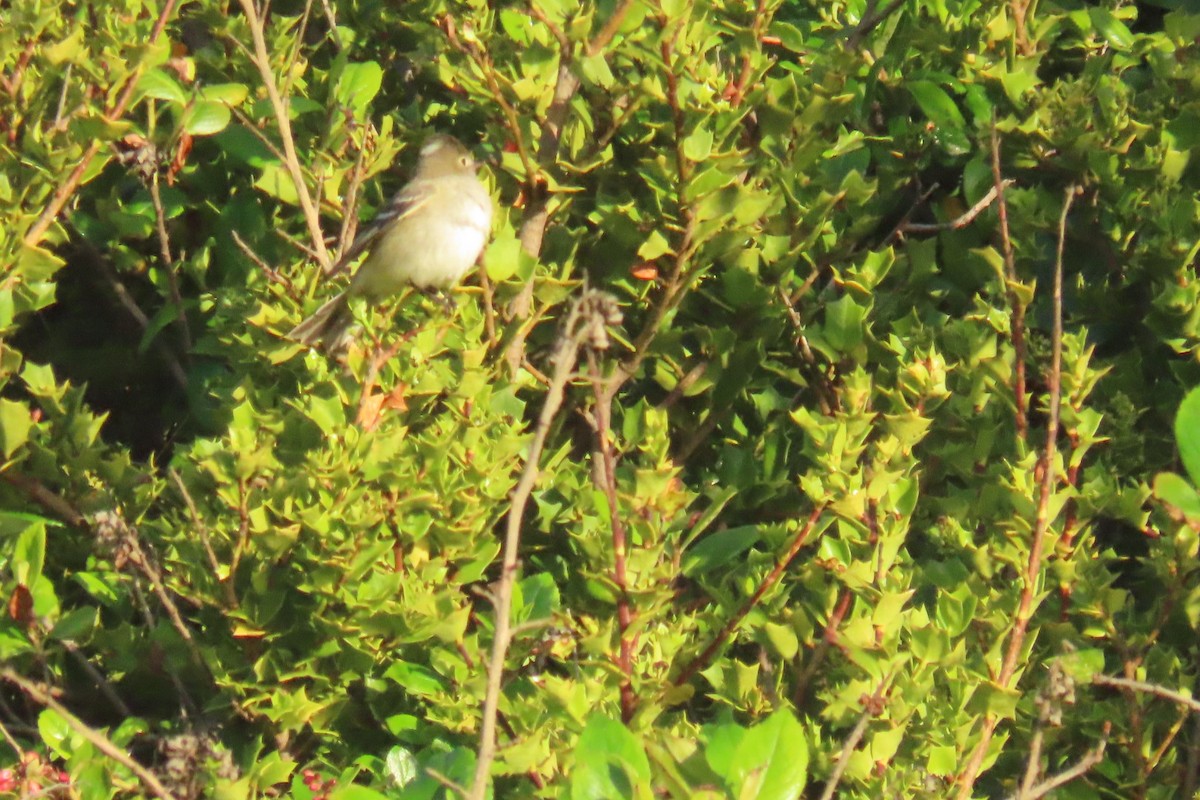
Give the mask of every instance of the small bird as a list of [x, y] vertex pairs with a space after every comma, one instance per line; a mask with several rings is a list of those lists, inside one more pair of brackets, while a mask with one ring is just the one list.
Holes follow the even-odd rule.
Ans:
[[369, 254], [351, 280], [350, 286], [290, 331], [287, 337], [310, 346], [323, 341], [336, 348], [354, 320], [349, 307], [350, 298], [362, 296], [373, 302], [401, 291], [407, 284], [422, 289], [446, 289], [456, 284], [478, 259], [488, 239], [493, 210], [490, 196], [476, 174], [477, 164], [470, 151], [454, 137], [438, 133], [423, 144], [413, 178], [403, 186], [373, 221], [360, 233], [335, 266], [335, 271], [367, 250]]

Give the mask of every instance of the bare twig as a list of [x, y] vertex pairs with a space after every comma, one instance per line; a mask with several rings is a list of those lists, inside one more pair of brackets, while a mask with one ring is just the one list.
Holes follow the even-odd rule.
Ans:
[[192, 338], [188, 324], [184, 302], [179, 286], [176, 265], [171, 253], [169, 237], [166, 227], [166, 219], [160, 191], [157, 169], [149, 179], [149, 188], [156, 219], [156, 229], [164, 271], [166, 277], [171, 300], [176, 310], [176, 324], [179, 330], [185, 354], [191, 350]]
[[[1062, 324], [1062, 276], [1067, 217], [1078, 189], [1074, 184], [1066, 189], [1059, 221], [1053, 292], [1052, 352], [1047, 383], [1050, 391], [1045, 446], [1039, 461], [1041, 479], [1039, 499], [1031, 537], [1028, 561], [1023, 576], [1022, 592], [999, 675], [995, 680], [1000, 687], [1008, 687], [1017, 671], [1029, 624], [1036, 606], [1038, 587], [1040, 583], [1045, 535], [1050, 523], [1049, 513], [1052, 490], [1057, 477], [1055, 467], [1061, 400]], [[984, 720], [980, 738], [960, 778], [959, 800], [968, 800], [999, 718], [989, 714]]]
[[505, 661], [512, 636], [510, 617], [513, 587], [516, 579], [519, 548], [524, 511], [538, 478], [540, 458], [553, 421], [563, 403], [565, 386], [572, 376], [578, 356], [578, 350], [589, 332], [582, 310], [592, 291], [586, 289], [569, 311], [555, 349], [552, 375], [520, 478], [513, 491], [507, 520], [501, 572], [495, 591], [495, 627], [491, 657], [488, 664], [487, 687], [483, 708], [479, 748], [473, 782], [468, 797], [472, 800], [482, 800], [486, 796], [491, 765], [494, 759], [496, 746], [495, 735]]
[[615, 457], [612, 444], [611, 417], [613, 395], [605, 390], [605, 382], [594, 353], [588, 350], [589, 372], [595, 403], [594, 414], [592, 418], [595, 441], [593, 458], [595, 463], [594, 478], [605, 495], [608, 506], [613, 550], [612, 580], [617, 589], [617, 607], [619, 642], [617, 665], [622, 675], [620, 694], [622, 720], [627, 724], [633, 717], [637, 707], [632, 683], [633, 653], [636, 637], [629, 633], [633, 620], [633, 609], [628, 589], [627, 560], [628, 536], [621, 518], [617, 498]]
[[906, 0], [894, 0], [881, 10], [876, 10], [877, 0], [869, 0], [867, 10], [859, 24], [853, 30], [848, 37], [846, 47], [851, 50], [857, 50], [866, 36], [883, 22], [903, 5]]
[[[98, 137], [86, 148], [75, 167], [58, 187], [46, 207], [23, 236], [23, 243], [30, 248], [40, 244], [48, 230], [77, 189], [95, 157], [109, 143]], [[103, 115], [105, 119], [116, 120], [122, 117], [133, 97], [141, 75], [140, 64], [130, 73], [117, 96], [117, 100]], [[152, 44], [158, 40], [175, 10], [177, 0], [166, 0], [145, 44]]]
[[1150, 694], [1167, 699], [1196, 713], [1200, 714], [1200, 701], [1192, 697], [1188, 694], [1159, 685], [1141, 681], [1105, 675], [1094, 675], [1091, 682], [1096, 685], [1128, 689], [1134, 691]]
[[119, 695], [111, 683], [79, 649], [75, 642], [68, 640], [60, 640], [66, 650], [95, 683], [100, 691], [119, 714], [126, 718], [131, 718], [135, 715]]
[[[553, 96], [541, 124], [542, 133], [538, 146], [537, 161], [541, 169], [552, 167], [556, 162], [563, 128], [568, 116], [571, 102], [582, 83], [575, 72], [573, 55], [569, 48], [560, 51], [559, 64]], [[518, 237], [524, 250], [536, 260], [540, 255], [550, 216], [550, 198], [544, 187], [536, 181], [536, 175], [526, 170], [526, 189], [528, 199]], [[635, 4], [635, 0], [622, 0], [602, 28], [588, 43], [586, 50], [588, 56], [594, 57], [604, 52], [616, 35], [630, 10]], [[521, 290], [508, 305], [507, 314], [510, 319], [528, 318], [533, 307], [534, 278], [532, 274]], [[528, 328], [520, 328], [506, 349], [506, 359], [512, 372], [516, 373], [524, 359], [524, 349]]]
[[175, 796], [163, 785], [155, 775], [115, 745], [111, 740], [79, 719], [64, 706], [53, 698], [50, 693], [8, 668], [0, 669], [0, 678], [18, 687], [28, 695], [37, 703], [50, 709], [60, 716], [72, 729], [100, 751], [132, 772], [151, 793], [162, 800], [175, 800]]
[[1004, 179], [998, 184], [994, 184], [984, 196], [966, 212], [952, 220], [941, 223], [917, 223], [905, 222], [897, 230], [907, 233], [929, 233], [961, 229], [969, 224], [998, 198], [1000, 191], [1015, 183], [1015, 179]]
[[172, 467], [167, 472], [183, 498], [195, 529], [199, 537], [209, 563], [214, 578], [222, 588], [225, 598], [226, 608], [231, 609], [236, 609], [240, 606], [232, 584], [232, 573], [223, 579], [221, 564], [212, 545], [207, 527], [201, 518], [197, 507], [178, 471]]
[[294, 183], [298, 201], [303, 212], [312, 242], [313, 254], [323, 270], [328, 271], [332, 266], [325, 244], [318, 211], [309, 192], [296, 148], [286, 103], [277, 86], [264, 36], [264, 23], [252, 0], [239, 0], [249, 26], [254, 46], [252, 60], [259, 71], [272, 106], [284, 154], [284, 163]]
[[698, 672], [707, 666], [710, 660], [732, 635], [744, 617], [754, 609], [768, 590], [777, 583], [807, 540], [825, 508], [823, 503], [814, 509], [803, 526], [793, 539], [785, 553], [780, 557], [772, 571], [763, 579], [754, 592], [731, 617], [704, 650], [682, 669], [672, 681], [674, 685], [680, 686], [688, 682]]
[[873, 716], [869, 710], [864, 710], [850, 734], [845, 740], [838, 760], [826, 783], [820, 800], [831, 800], [852, 755], [865, 732], [870, 720]]
[[1000, 158], [1000, 144], [996, 124], [993, 118], [990, 135], [993, 187], [997, 192], [997, 208], [1002, 250], [1005, 267], [1005, 275], [1008, 285], [1006, 293], [1009, 301], [1011, 321], [1011, 334], [1014, 350], [1014, 369], [1013, 390], [1016, 413], [1015, 424], [1018, 438], [1024, 442], [1028, 429], [1028, 413], [1026, 403], [1026, 380], [1025, 307], [1015, 288], [1017, 284], [1014, 249], [1011, 241], [1005, 192], [1005, 182], [1002, 176]]
[[25, 494], [28, 498], [48, 512], [72, 527], [84, 529], [88, 526], [86, 517], [69, 502], [50, 490], [38, 480], [9, 470], [0, 473], [0, 478]]
[[1027, 790], [1023, 787], [1017, 795], [1012, 796], [1011, 800], [1037, 800], [1055, 789], [1084, 774], [1094, 766], [1102, 762], [1107, 745], [1111, 722], [1106, 722], [1103, 736], [1099, 744], [1085, 755], [1081, 760], [1071, 767], [1053, 776], [1039, 784]]

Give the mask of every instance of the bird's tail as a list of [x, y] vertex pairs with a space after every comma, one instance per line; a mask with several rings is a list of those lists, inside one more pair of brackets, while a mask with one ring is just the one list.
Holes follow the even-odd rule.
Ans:
[[319, 307], [311, 316], [300, 323], [287, 334], [288, 338], [301, 343], [314, 346], [323, 343], [329, 346], [336, 346], [342, 339], [354, 320], [349, 307], [349, 294], [344, 291]]

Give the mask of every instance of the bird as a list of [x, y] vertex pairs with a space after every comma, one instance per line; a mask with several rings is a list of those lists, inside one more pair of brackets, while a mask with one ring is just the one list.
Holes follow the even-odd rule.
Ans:
[[334, 267], [334, 273], [366, 251], [368, 255], [355, 273], [348, 288], [324, 304], [287, 334], [289, 339], [308, 345], [340, 346], [354, 319], [349, 305], [351, 298], [362, 297], [374, 302], [398, 293], [408, 285], [425, 290], [444, 290], [456, 285], [477, 261], [489, 237], [493, 208], [489, 193], [477, 175], [478, 163], [461, 141], [447, 134], [434, 134], [422, 144], [413, 176], [355, 239]]

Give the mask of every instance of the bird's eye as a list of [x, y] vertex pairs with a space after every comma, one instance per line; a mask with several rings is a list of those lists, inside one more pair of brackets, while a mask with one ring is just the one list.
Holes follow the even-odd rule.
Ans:
[[470, 156], [465, 155], [460, 157], [460, 164], [464, 167], [470, 167], [472, 164], [472, 160]]

